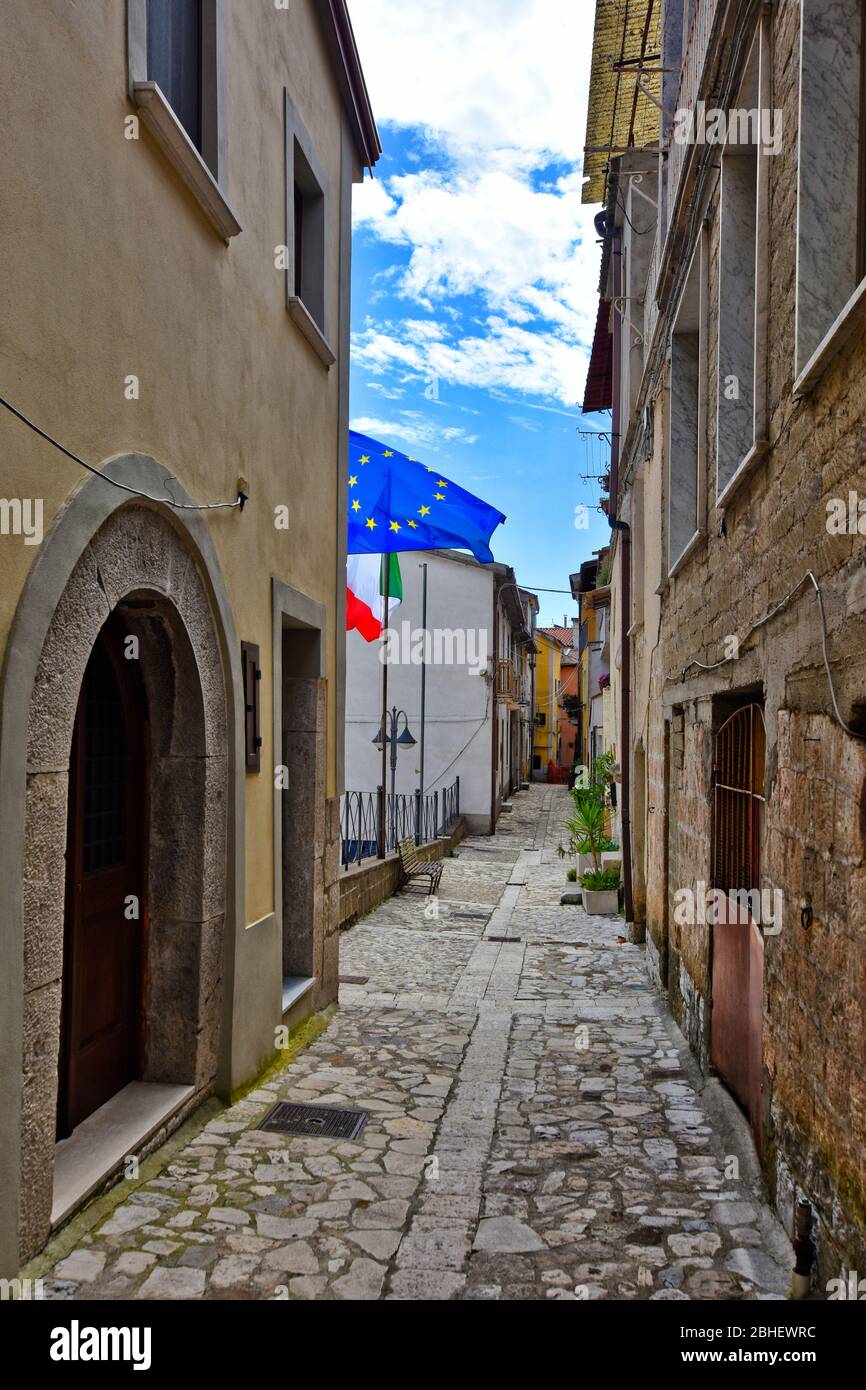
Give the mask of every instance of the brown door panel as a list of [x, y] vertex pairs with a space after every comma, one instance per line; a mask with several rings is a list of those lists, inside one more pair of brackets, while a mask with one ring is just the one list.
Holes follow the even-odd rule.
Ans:
[[[57, 1131], [61, 1138], [137, 1076], [142, 1032], [143, 876], [147, 800], [146, 713], [136, 662], [126, 661], [121, 651], [122, 623], [110, 623], [99, 636], [86, 671], [76, 716], [69, 787], [66, 917], [64, 939], [63, 1012]], [[139, 898], [139, 915], [129, 920], [125, 908], [130, 895]]]

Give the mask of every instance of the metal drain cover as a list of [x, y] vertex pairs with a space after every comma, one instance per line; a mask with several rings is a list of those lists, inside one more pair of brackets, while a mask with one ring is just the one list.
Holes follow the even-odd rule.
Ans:
[[364, 1111], [286, 1102], [278, 1102], [258, 1126], [259, 1130], [305, 1137], [330, 1138], [353, 1140], [359, 1135], [368, 1119], [368, 1112]]

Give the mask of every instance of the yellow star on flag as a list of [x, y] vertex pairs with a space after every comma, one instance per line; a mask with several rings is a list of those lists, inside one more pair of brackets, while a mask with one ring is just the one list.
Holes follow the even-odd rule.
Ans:
[[414, 520], [409, 519], [407, 523], [409, 527], [413, 529], [417, 529], [417, 523], [414, 522]]
[[352, 487], [357, 485], [358, 480], [357, 476], [351, 476], [349, 479], [349, 486]]
[[390, 524], [390, 530], [394, 532], [399, 532], [401, 526], [393, 520]]
[[419, 513], [422, 517], [428, 515], [430, 512], [430, 507], [423, 506], [419, 509]]
[[366, 528], [372, 530], [376, 529], [377, 524], [374, 519], [371, 518], [366, 521]]
[[360, 459], [361, 466], [367, 464], [370, 460], [370, 455], [363, 455]]
[[352, 511], [357, 512], [362, 508], [360, 503], [356, 498], [352, 503]]
[[445, 480], [439, 479], [436, 485], [447, 488], [448, 484]]
[[438, 493], [437, 493], [434, 500], [445, 500], [445, 498], [444, 494]]
[[394, 456], [394, 451], [386, 450], [383, 456], [387, 458]]

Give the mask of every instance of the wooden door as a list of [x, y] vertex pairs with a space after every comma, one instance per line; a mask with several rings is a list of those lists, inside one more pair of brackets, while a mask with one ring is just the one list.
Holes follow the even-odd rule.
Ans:
[[[712, 928], [712, 980], [711, 1057], [713, 1064], [749, 1114], [757, 1149], [762, 1148], [763, 1086], [762, 1044], [763, 1022], [764, 944], [761, 923], [750, 919], [716, 924]], [[728, 893], [759, 890], [765, 751], [764, 723], [762, 709], [754, 703], [733, 713], [716, 735], [714, 765], [714, 887]]]
[[143, 935], [146, 919], [144, 895], [148, 794], [146, 713], [137, 662], [124, 657], [122, 626], [115, 621], [107, 624], [98, 638], [85, 673], [75, 721], [69, 784], [61, 1053], [58, 1101], [58, 1138], [66, 1137], [78, 1124], [139, 1075], [143, 1024]]

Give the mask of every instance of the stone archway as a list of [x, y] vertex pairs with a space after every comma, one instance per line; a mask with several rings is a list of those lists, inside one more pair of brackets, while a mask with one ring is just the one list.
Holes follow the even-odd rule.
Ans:
[[152, 756], [146, 955], [145, 1041], [142, 1079], [187, 1084], [200, 1096], [214, 1084], [219, 1052], [227, 876], [228, 718], [221, 636], [200, 562], [186, 532], [158, 507], [133, 502], [114, 509], [82, 550], [50, 618], [36, 671], [27, 722], [23, 884], [24, 1021], [22, 1055], [21, 1192], [19, 1208], [20, 1247], [25, 1256], [45, 1243], [51, 1223], [63, 954], [66, 821], [71, 737], [81, 682], [95, 639], [111, 613], [119, 615], [130, 635], [136, 636], [149, 715]]

